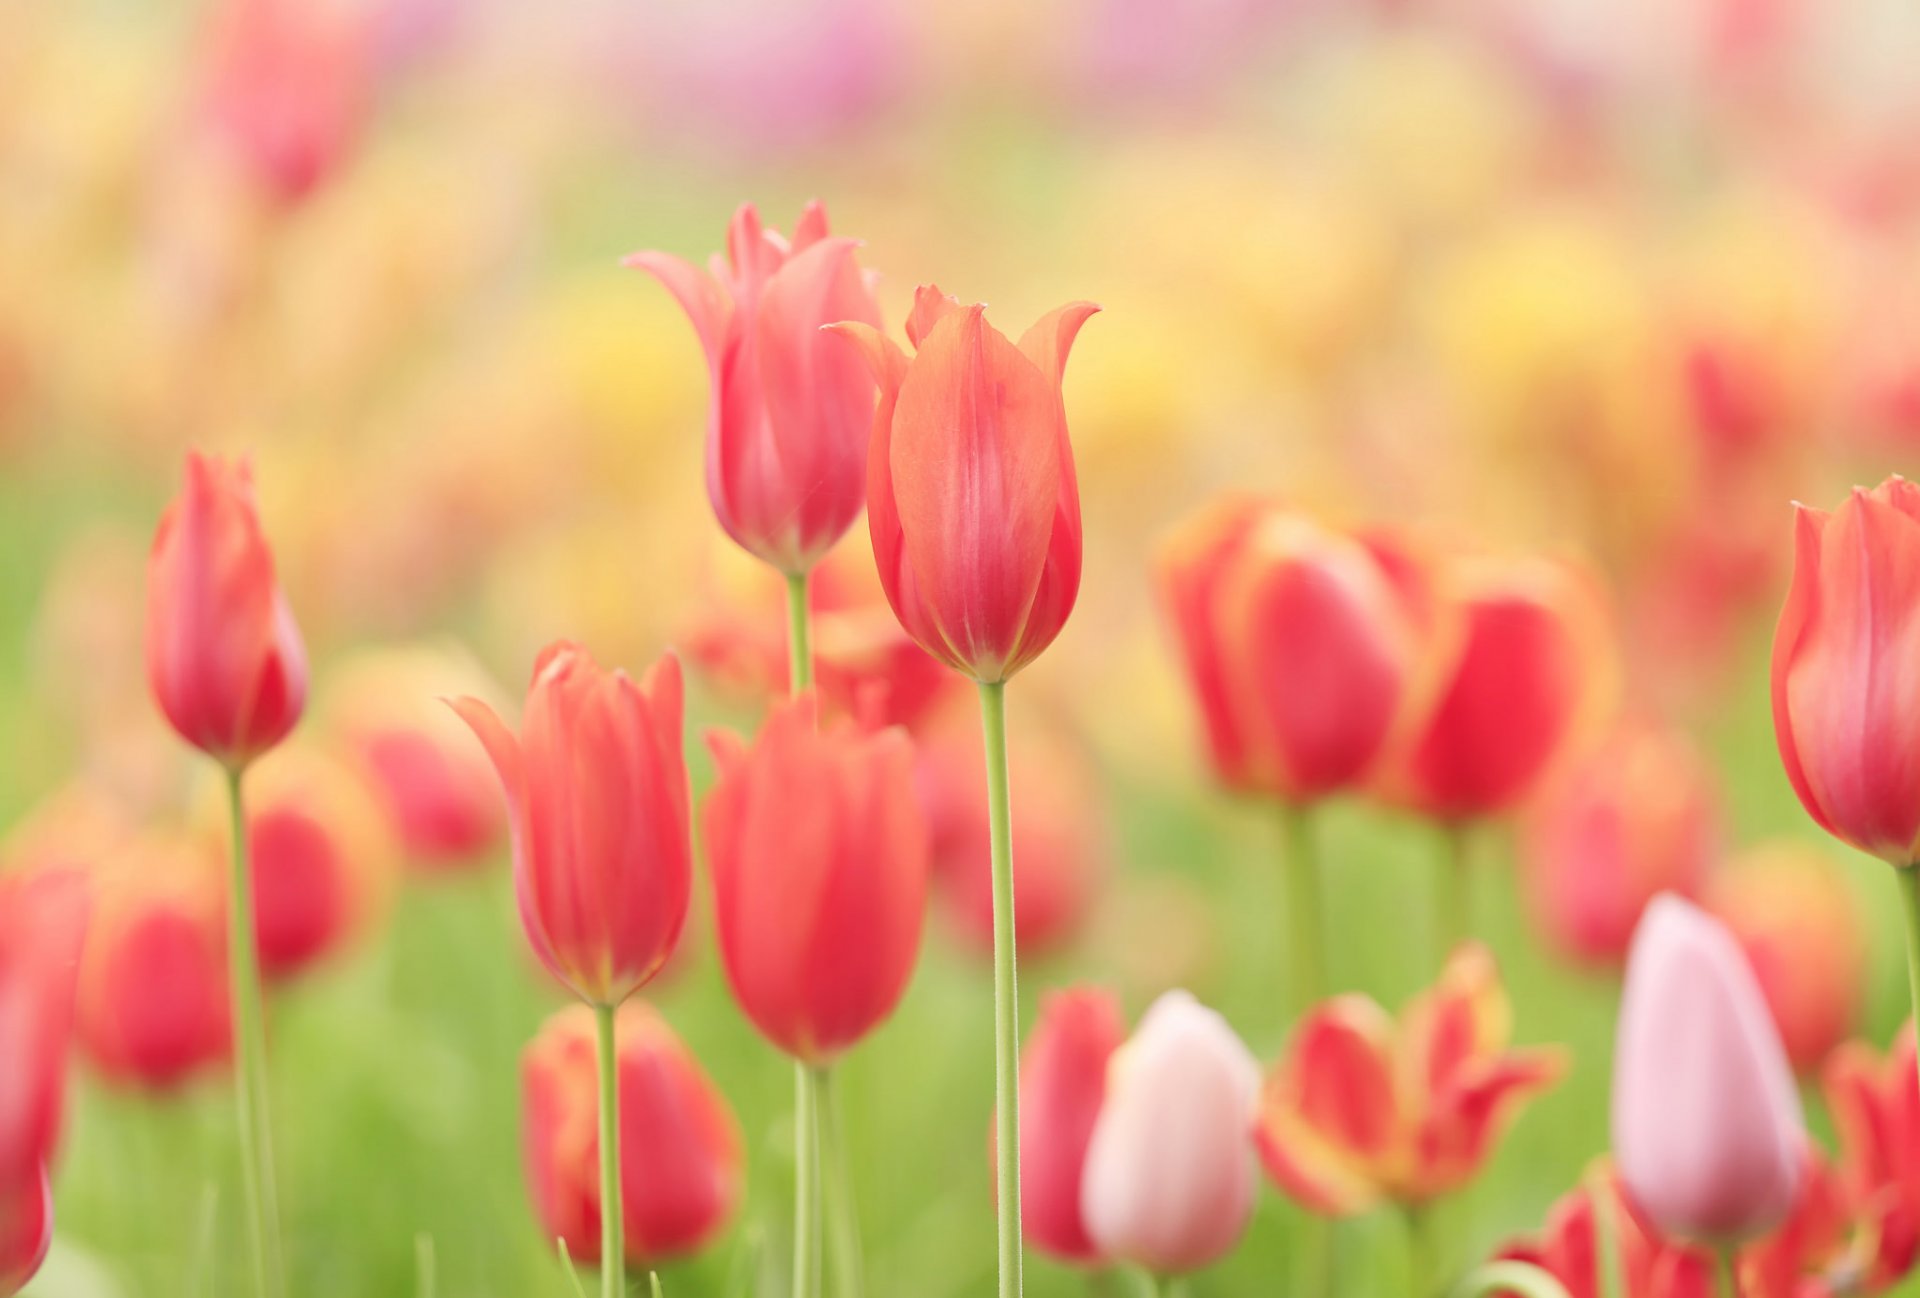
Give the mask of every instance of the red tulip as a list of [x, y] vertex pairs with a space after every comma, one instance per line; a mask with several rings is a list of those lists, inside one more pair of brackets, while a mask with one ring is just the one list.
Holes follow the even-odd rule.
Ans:
[[703, 807], [704, 840], [713, 880], [716, 925], [727, 976], [737, 1001], [761, 1033], [786, 1053], [813, 1065], [824, 1064], [865, 1036], [891, 1013], [906, 988], [921, 942], [929, 867], [927, 831], [912, 789], [911, 750], [902, 731], [863, 733], [846, 721], [817, 728], [817, 699], [811, 692], [774, 709], [751, 747], [733, 735], [717, 732], [709, 738], [719, 773]]
[[1319, 1006], [1298, 1025], [1266, 1084], [1258, 1135], [1267, 1170], [1283, 1190], [1314, 1212], [1347, 1217], [1387, 1200], [1417, 1205], [1459, 1187], [1479, 1171], [1520, 1102], [1556, 1084], [1568, 1066], [1563, 1052], [1552, 1047], [1510, 1048], [1511, 1009], [1491, 956], [1482, 946], [1468, 943], [1453, 954], [1436, 985], [1410, 1003], [1397, 1023], [1373, 1001], [1357, 994], [1341, 995]]
[[1861, 1222], [1863, 1237], [1871, 1243], [1863, 1292], [1876, 1292], [1894, 1285], [1913, 1268], [1920, 1253], [1920, 1082], [1916, 1082], [1916, 1053], [1911, 1023], [1898, 1032], [1885, 1056], [1861, 1042], [1848, 1042], [1832, 1053], [1823, 1071], [1823, 1090], [1840, 1142], [1839, 1173], [1848, 1199]]
[[78, 1036], [83, 1050], [100, 1073], [115, 1083], [164, 1090], [176, 1087], [198, 1072], [228, 1060], [231, 1038], [223, 896], [214, 861], [189, 842], [149, 842], [102, 886], [80, 969], [77, 999]]
[[1022, 1053], [1020, 1071], [1022, 1221], [1028, 1243], [1068, 1263], [1100, 1262], [1102, 1253], [1089, 1234], [1082, 1210], [1082, 1184], [1087, 1151], [1105, 1096], [1109, 1061], [1126, 1039], [1126, 1026], [1115, 996], [1097, 987], [1078, 987], [1055, 993], [1043, 1000], [1039, 1018]]
[[[0, 1200], [24, 1209], [40, 1196], [45, 1168], [54, 1155], [61, 1125], [77, 963], [87, 920], [88, 890], [83, 876], [70, 869], [45, 869], [0, 876], [0, 1059], [7, 1061], [0, 1073]], [[5, 1259], [19, 1251], [0, 1241], [0, 1278], [9, 1273]]]
[[1555, 949], [1582, 964], [1616, 966], [1624, 960], [1632, 934], [1646, 905], [1661, 891], [1696, 897], [1721, 849], [1718, 791], [1711, 769], [1683, 735], [1638, 724], [1625, 726], [1552, 785], [1528, 814], [1521, 840], [1521, 880], [1533, 919]]
[[163, 712], [182, 737], [230, 767], [241, 767], [283, 739], [301, 716], [307, 689], [307, 664], [299, 634], [275, 578], [273, 561], [256, 515], [250, 467], [192, 454], [187, 457], [184, 489], [162, 516], [149, 560], [146, 647], [149, 682]]
[[36, 1166], [26, 1184], [0, 1192], [0, 1298], [8, 1298], [19, 1291], [37, 1273], [51, 1245], [53, 1226], [53, 1208], [50, 1185], [44, 1167]]
[[[631, 1263], [649, 1265], [694, 1251], [713, 1240], [737, 1210], [743, 1195], [744, 1146], [738, 1123], [726, 1101], [666, 1022], [650, 1007], [636, 1000], [620, 1008], [615, 1029], [624, 1252]], [[596, 1028], [591, 1011], [574, 1005], [552, 1016], [524, 1053], [522, 1064], [524, 1162], [535, 1213], [545, 1239], [561, 1241], [574, 1258], [598, 1261], [601, 1233]]]
[[1074, 605], [1080, 578], [1083, 529], [1061, 388], [1062, 369], [1079, 328], [1098, 307], [1079, 301], [1050, 312], [1026, 332], [1017, 347], [985, 322], [983, 306], [963, 307], [931, 286], [919, 289], [905, 331], [917, 350], [912, 360], [872, 325], [852, 322], [832, 326], [856, 345], [881, 386], [868, 461], [867, 503], [874, 554], [889, 603], [909, 634], [935, 657], [983, 684], [1004, 681], [1038, 656], [1058, 635]]
[[1775, 635], [1772, 665], [1772, 699], [1776, 735], [1789, 779], [1811, 817], [1835, 837], [1898, 866], [1910, 866], [1920, 854], [1920, 789], [1912, 775], [1920, 766], [1920, 726], [1913, 723], [1920, 700], [1910, 666], [1920, 654], [1920, 487], [1894, 476], [1870, 492], [1859, 489], [1831, 515], [1800, 506], [1796, 514], [1794, 575]]
[[1708, 1258], [1665, 1242], [1638, 1214], [1622, 1194], [1617, 1177], [1609, 1170], [1561, 1198], [1550, 1211], [1540, 1236], [1507, 1245], [1499, 1256], [1530, 1263], [1548, 1272], [1566, 1288], [1570, 1298], [1603, 1298], [1594, 1185], [1598, 1185], [1608, 1211], [1621, 1287], [1620, 1298], [1711, 1298], [1712, 1278]]
[[709, 276], [675, 257], [656, 252], [633, 253], [624, 264], [652, 273], [674, 295], [696, 329], [709, 366], [712, 386], [707, 443], [707, 486], [721, 527], [743, 548], [790, 576], [807, 572], [845, 532], [862, 508], [867, 441], [873, 415], [874, 383], [856, 358], [819, 332], [822, 325], [850, 319], [877, 328], [881, 319], [868, 281], [854, 260], [855, 240], [829, 237], [825, 208], [809, 203], [789, 242], [762, 225], [752, 204], [742, 205], [728, 229], [726, 261], [714, 258]]
[[1159, 565], [1162, 600], [1174, 627], [1192, 688], [1198, 698], [1215, 772], [1229, 787], [1265, 792], [1299, 804], [1325, 796], [1359, 781], [1384, 749], [1410, 697], [1415, 656], [1415, 625], [1411, 611], [1375, 554], [1364, 545], [1273, 504], [1234, 497], [1210, 507], [1174, 537]]

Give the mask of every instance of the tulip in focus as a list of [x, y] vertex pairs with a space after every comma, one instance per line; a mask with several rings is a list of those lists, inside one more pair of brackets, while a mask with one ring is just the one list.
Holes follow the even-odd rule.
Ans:
[[685, 920], [691, 888], [689, 788], [682, 748], [683, 687], [677, 658], [664, 656], [637, 685], [622, 671], [604, 672], [580, 646], [560, 641], [537, 659], [518, 738], [479, 698], [461, 698], [452, 705], [485, 745], [505, 792], [513, 831], [515, 886], [522, 922], [530, 944], [554, 977], [589, 1005], [618, 1005], [655, 975], [670, 956]]
[[706, 274], [680, 259], [656, 252], [633, 253], [624, 264], [654, 274], [686, 311], [705, 353], [712, 385], [706, 452], [707, 490], [720, 525], [745, 549], [792, 578], [807, 572], [849, 528], [864, 504], [867, 444], [873, 415], [874, 383], [858, 359], [820, 329], [837, 321], [857, 321], [877, 330], [881, 319], [867, 278], [853, 259], [857, 241], [829, 236], [825, 209], [815, 202], [805, 209], [790, 241], [763, 226], [752, 204], [742, 205], [728, 228], [726, 259], [714, 257]]
[[1244, 1232], [1258, 1197], [1258, 1171], [1253, 1149], [1253, 1129], [1258, 1105], [1259, 1073], [1256, 1061], [1223, 1017], [1177, 990], [1157, 1000], [1109, 1064], [1106, 1093], [1087, 1146], [1080, 1201], [1086, 1233], [1102, 1256], [1129, 1261], [1157, 1274], [1178, 1274], [1200, 1269], [1230, 1252]]
[[1569, 1067], [1565, 1053], [1557, 1047], [1511, 1048], [1511, 1007], [1490, 953], [1477, 943], [1457, 948], [1435, 986], [1414, 999], [1396, 1022], [1373, 1001], [1357, 993], [1339, 996], [1314, 1009], [1295, 1029], [1283, 1055], [1268, 1076], [1261, 1104], [1259, 1146], [1267, 1171], [1285, 1192], [1316, 1214], [1339, 1217], [1365, 1212], [1385, 1200], [1417, 1206], [1458, 1188], [1479, 1172], [1520, 1103], [1556, 1084]]
[[[744, 1191], [744, 1144], [735, 1115], [691, 1053], [652, 1007], [632, 1000], [618, 1010], [617, 1075], [625, 1254], [634, 1264], [651, 1265], [698, 1250], [715, 1237], [736, 1213]], [[596, 1034], [592, 1013], [584, 1006], [571, 1006], [550, 1017], [522, 1059], [523, 1153], [534, 1210], [545, 1239], [561, 1241], [572, 1256], [585, 1260], [597, 1258], [602, 1245], [597, 1112]]]
[[303, 644], [275, 577], [274, 564], [256, 513], [250, 466], [244, 461], [233, 464], [194, 453], [187, 457], [184, 487], [163, 515], [153, 544], [148, 571], [146, 653], [149, 684], [162, 710], [180, 736], [231, 769], [239, 769], [282, 740], [300, 718], [307, 692], [307, 666]]
[[1098, 987], [1075, 987], [1047, 996], [1022, 1056], [1020, 1077], [1022, 1220], [1027, 1241], [1051, 1256], [1070, 1263], [1093, 1264], [1103, 1260], [1102, 1252], [1089, 1233], [1082, 1207], [1084, 1173], [1090, 1142], [1106, 1096], [1110, 1061], [1125, 1039], [1127, 1030], [1115, 997]]
[[1613, 1152], [1623, 1183], [1636, 1206], [1663, 1234], [1724, 1247], [1761, 1235], [1787, 1217], [1801, 1187], [1806, 1135], [1787, 1057], [1753, 973], [1733, 936], [1716, 920], [1680, 898], [1662, 895], [1650, 905], [1631, 946], [1618, 1025], [1612, 1103]]
[[768, 1040], [799, 1061], [826, 1065], [889, 1017], [904, 992], [920, 947], [929, 872], [927, 829], [912, 788], [912, 752], [902, 731], [863, 732], [849, 721], [818, 725], [817, 696], [805, 694], [774, 708], [751, 746], [731, 734], [716, 731], [709, 739], [719, 773], [701, 811], [705, 847], [713, 880], [715, 921], [729, 985], [745, 1014]]
[[1622, 962], [1645, 905], [1663, 891], [1695, 898], [1722, 850], [1718, 789], [1711, 769], [1683, 734], [1630, 723], [1581, 760], [1528, 811], [1521, 836], [1521, 884], [1534, 920], [1553, 948], [1580, 964], [1615, 967]]

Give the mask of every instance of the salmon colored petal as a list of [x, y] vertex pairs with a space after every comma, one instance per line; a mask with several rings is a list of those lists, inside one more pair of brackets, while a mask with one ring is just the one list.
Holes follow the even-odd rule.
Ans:
[[916, 289], [913, 307], [905, 323], [905, 330], [911, 344], [917, 349], [921, 347], [927, 337], [941, 321], [963, 309], [956, 298], [943, 294], [935, 285], [925, 285]]
[[829, 236], [829, 223], [825, 207], [817, 200], [811, 200], [804, 207], [795, 225], [792, 243], [793, 250], [796, 254]]
[[1019, 340], [1018, 349], [1058, 388], [1068, 355], [1080, 329], [1091, 316], [1103, 308], [1091, 302], [1076, 301], [1057, 308], [1034, 323]]
[[651, 274], [677, 301], [693, 326], [716, 382], [718, 378], [718, 363], [732, 308], [723, 289], [709, 276], [683, 259], [659, 252], [645, 251], [628, 255], [621, 261], [623, 266]]

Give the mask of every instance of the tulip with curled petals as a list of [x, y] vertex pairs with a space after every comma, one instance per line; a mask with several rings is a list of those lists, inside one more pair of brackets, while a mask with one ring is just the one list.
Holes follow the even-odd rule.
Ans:
[[650, 980], [667, 961], [683, 928], [691, 892], [690, 797], [682, 743], [683, 687], [677, 658], [664, 655], [637, 684], [623, 670], [605, 671], [578, 645], [562, 641], [547, 648], [536, 663], [517, 737], [484, 701], [466, 696], [451, 705], [482, 740], [504, 788], [513, 837], [515, 886], [523, 928], [533, 949], [554, 977], [584, 1002], [603, 1007], [617, 1005]]
[[1318, 1006], [1295, 1029], [1282, 1056], [1268, 1075], [1260, 1109], [1259, 1145], [1268, 1173], [1286, 1193], [1314, 1213], [1338, 1218], [1364, 1212], [1385, 1201], [1418, 1206], [1463, 1186], [1482, 1168], [1521, 1103], [1556, 1084], [1569, 1068], [1566, 1054], [1558, 1047], [1511, 1047], [1511, 1007], [1490, 952], [1476, 943], [1457, 948], [1435, 986], [1416, 997], [1396, 1021], [1374, 1001], [1359, 994], [1343, 994]]
[[1623, 1185], [1636, 1206], [1664, 1234], [1725, 1249], [1765, 1233], [1786, 1218], [1800, 1190], [1807, 1139], [1787, 1057], [1751, 969], [1735, 938], [1720, 923], [1685, 900], [1665, 894], [1650, 904], [1631, 947], [1617, 1029], [1612, 1106], [1612, 1149]]
[[1911, 1023], [1902, 1027], [1885, 1053], [1857, 1040], [1844, 1043], [1830, 1055], [1822, 1071], [1822, 1090], [1839, 1139], [1838, 1175], [1869, 1247], [1864, 1265], [1862, 1292], [1878, 1292], [1897, 1284], [1920, 1261], [1920, 1082], [1917, 1078], [1915, 1041]]
[[[723, 1230], [740, 1206], [744, 1188], [744, 1143], [736, 1117], [695, 1057], [654, 1009], [635, 999], [618, 1010], [617, 1084], [619, 1093], [620, 1161], [625, 1257], [636, 1265], [652, 1265], [699, 1250]], [[552, 1016], [524, 1052], [521, 1065], [523, 1158], [534, 1210], [545, 1239], [559, 1241], [572, 1256], [590, 1261], [602, 1248], [596, 1097], [597, 1077], [595, 1022], [585, 1006], [570, 1006]]]
[[829, 235], [826, 210], [816, 202], [804, 210], [790, 240], [763, 226], [753, 205], [743, 204], [728, 227], [726, 258], [714, 257], [706, 274], [676, 257], [652, 251], [631, 254], [624, 264], [653, 274], [677, 300], [695, 328], [709, 368], [711, 387], [706, 454], [708, 495], [722, 528], [742, 547], [792, 579], [804, 576], [849, 528], [864, 504], [867, 446], [873, 415], [875, 382], [857, 356], [821, 331], [822, 326], [852, 320], [877, 329], [881, 320], [868, 279], [854, 260], [857, 241]]
[[[1621, 1286], [1617, 1298], [1710, 1298], [1712, 1277], [1704, 1258], [1667, 1242], [1639, 1217], [1622, 1194], [1616, 1174], [1604, 1166], [1553, 1205], [1539, 1234], [1507, 1243], [1497, 1254], [1501, 1259], [1525, 1262], [1544, 1270], [1565, 1287], [1570, 1298], [1604, 1298], [1601, 1244], [1610, 1235], [1614, 1252], [1613, 1264]], [[1607, 1216], [1604, 1228], [1599, 1218], [1603, 1211]]]

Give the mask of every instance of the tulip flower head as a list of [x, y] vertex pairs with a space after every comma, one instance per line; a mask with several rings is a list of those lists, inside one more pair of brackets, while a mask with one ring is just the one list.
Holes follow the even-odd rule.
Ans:
[[20, 1291], [38, 1272], [51, 1246], [54, 1220], [51, 1188], [45, 1167], [36, 1165], [27, 1183], [0, 1193], [0, 1298], [9, 1298]]
[[1604, 1208], [1609, 1217], [1621, 1286], [1620, 1298], [1711, 1298], [1712, 1279], [1706, 1258], [1668, 1244], [1643, 1223], [1621, 1191], [1617, 1176], [1609, 1169], [1588, 1175], [1581, 1186], [1555, 1202], [1538, 1237], [1512, 1242], [1500, 1251], [1501, 1258], [1529, 1263], [1549, 1273], [1566, 1288], [1571, 1298], [1602, 1298], [1598, 1212]]
[[1899, 1282], [1920, 1259], [1920, 1082], [1917, 1078], [1914, 1034], [1910, 1022], [1897, 1033], [1892, 1045], [1884, 1054], [1859, 1041], [1845, 1043], [1830, 1056], [1822, 1072], [1822, 1089], [1840, 1141], [1838, 1173], [1847, 1199], [1859, 1220], [1860, 1233], [1870, 1246], [1863, 1292], [1878, 1292]]
[[1020, 1077], [1022, 1222], [1027, 1242], [1064, 1262], [1095, 1263], [1103, 1260], [1102, 1252], [1089, 1233], [1082, 1207], [1082, 1189], [1089, 1145], [1106, 1097], [1109, 1062], [1125, 1041], [1126, 1029], [1118, 1003], [1110, 993], [1096, 987], [1074, 987], [1046, 997], [1021, 1059]]
[[1109, 1064], [1106, 1093], [1088, 1143], [1081, 1186], [1081, 1210], [1088, 1237], [1103, 1256], [1130, 1261], [1158, 1274], [1178, 1274], [1202, 1268], [1228, 1253], [1240, 1239], [1255, 1206], [1259, 1178], [1252, 1138], [1260, 1085], [1258, 1063], [1224, 1019], [1178, 990], [1158, 999]]
[[928, 653], [982, 684], [1005, 681], [1038, 656], [1060, 633], [1077, 597], [1082, 559], [1082, 522], [1061, 386], [1063, 367], [1078, 331], [1097, 306], [1074, 302], [1045, 315], [1014, 344], [986, 322], [983, 305], [964, 307], [929, 285], [919, 289], [905, 330], [916, 351], [911, 358], [871, 324], [849, 321], [830, 327], [857, 347], [881, 388], [868, 457], [867, 502], [871, 538], [882, 585], [900, 623]]
[[1364, 1212], [1385, 1200], [1417, 1205], [1462, 1186], [1482, 1167], [1520, 1102], [1554, 1085], [1566, 1073], [1568, 1059], [1558, 1047], [1510, 1048], [1511, 1008], [1490, 953], [1476, 943], [1455, 950], [1436, 985], [1409, 1004], [1397, 1023], [1371, 999], [1350, 993], [1320, 1004], [1297, 1026], [1282, 1057], [1268, 1076], [1261, 1106], [1259, 1144], [1268, 1172], [1284, 1191], [1315, 1213], [1338, 1217]]
[[1721, 924], [1682, 899], [1664, 894], [1649, 907], [1632, 944], [1619, 1016], [1612, 1105], [1613, 1152], [1623, 1183], [1635, 1204], [1664, 1234], [1723, 1246], [1760, 1235], [1786, 1218], [1800, 1189], [1806, 1136], [1787, 1058], [1755, 978], [1737, 943]]
[[817, 1065], [829, 1062], [889, 1016], [904, 992], [920, 947], [930, 867], [926, 824], [913, 793], [910, 743], [897, 728], [867, 734], [848, 721], [817, 725], [818, 697], [809, 692], [774, 708], [752, 746], [723, 731], [708, 736], [719, 774], [703, 806], [704, 840], [713, 882], [716, 926], [728, 982], [742, 1010], [767, 1039], [794, 1058]]
[[[738, 1123], [726, 1101], [667, 1023], [649, 1006], [634, 1000], [618, 1010], [616, 1052], [624, 1245], [629, 1262], [645, 1266], [694, 1252], [713, 1239], [736, 1213], [743, 1194], [744, 1145]], [[552, 1016], [523, 1054], [522, 1068], [524, 1162], [535, 1214], [545, 1238], [560, 1241], [572, 1257], [596, 1261], [602, 1244], [595, 1022], [586, 1006], [571, 1006]]]
[[605, 671], [578, 645], [559, 641], [538, 657], [517, 738], [485, 702], [462, 697], [451, 705], [482, 740], [504, 786], [513, 838], [515, 887], [523, 926], [533, 949], [556, 979], [589, 1004], [616, 1005], [641, 987], [667, 962], [684, 924], [691, 888], [689, 787], [682, 747], [683, 685], [677, 658], [665, 655], [636, 684], [622, 671]]
[[692, 322], [709, 365], [712, 388], [706, 452], [707, 490], [720, 525], [745, 549], [789, 576], [807, 572], [849, 528], [864, 503], [865, 462], [874, 401], [874, 382], [856, 357], [819, 331], [824, 324], [852, 320], [877, 329], [881, 320], [867, 277], [853, 259], [857, 241], [829, 236], [825, 209], [815, 202], [805, 209], [790, 241], [762, 225], [753, 205], [742, 205], [728, 229], [726, 259], [714, 258], [708, 275], [675, 257], [656, 252], [633, 253], [624, 264], [651, 273], [672, 293]]
[[1920, 651], [1920, 487], [1894, 476], [1871, 491], [1859, 489], [1832, 514], [1797, 506], [1793, 578], [1775, 634], [1772, 662], [1772, 703], [1776, 736], [1787, 774], [1805, 809], [1820, 826], [1844, 842], [1897, 866], [1911, 866], [1920, 855], [1920, 789], [1912, 775], [1920, 766], [1920, 727], [1911, 665]]
[[153, 543], [148, 570], [146, 653], [149, 684], [163, 712], [181, 737], [231, 768], [240, 768], [284, 738], [299, 719], [306, 699], [308, 672], [303, 644], [275, 577], [274, 564], [256, 513], [250, 466], [244, 461], [232, 464], [194, 453], [187, 457], [184, 488], [163, 515]]
[[22, 1263], [24, 1230], [15, 1214], [42, 1215], [45, 1169], [56, 1150], [65, 1102], [65, 1084], [77, 966], [88, 916], [89, 892], [85, 879], [75, 870], [53, 868], [0, 875], [0, 1058], [8, 1061], [0, 1073], [0, 1212], [7, 1223], [0, 1232], [0, 1281], [14, 1273], [22, 1283], [31, 1270]]

